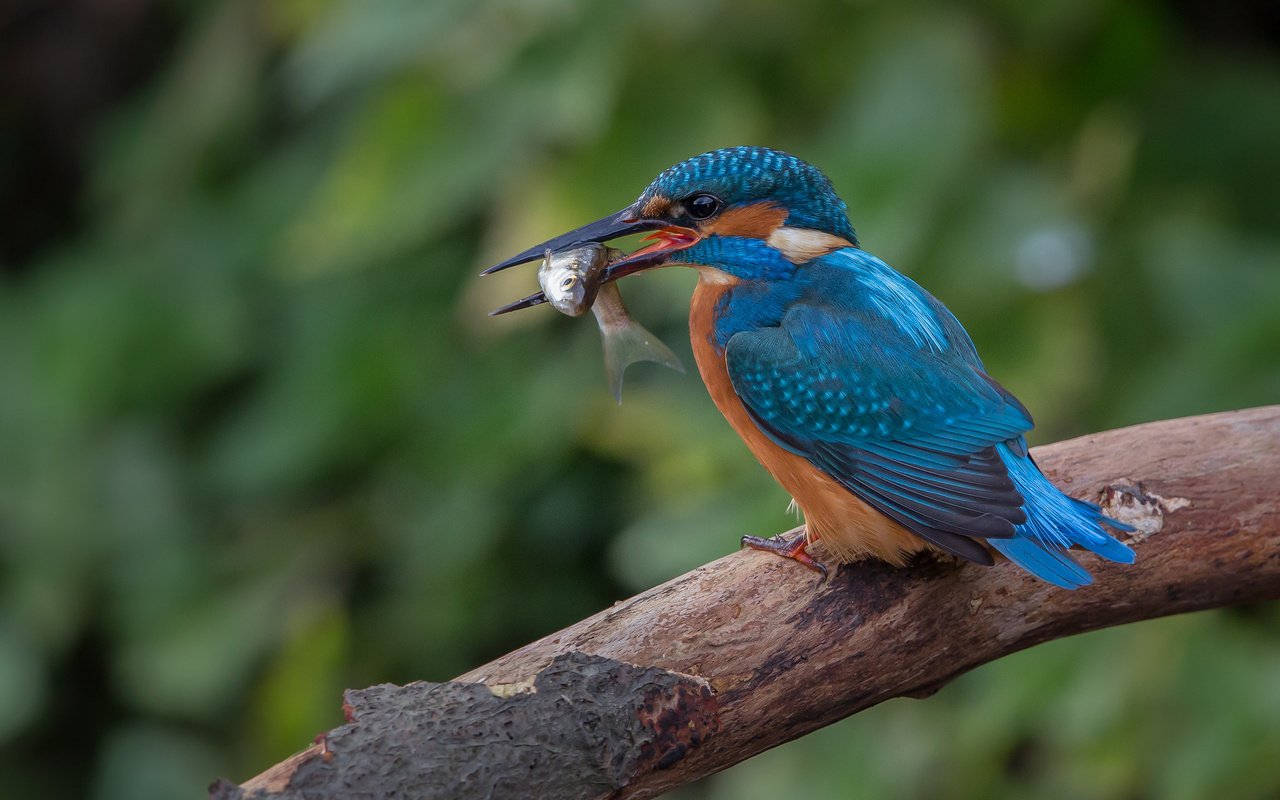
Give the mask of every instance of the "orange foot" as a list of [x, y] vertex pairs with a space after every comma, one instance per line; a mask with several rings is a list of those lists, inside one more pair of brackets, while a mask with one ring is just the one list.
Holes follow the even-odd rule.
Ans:
[[821, 574], [825, 581], [829, 576], [829, 572], [826, 566], [812, 558], [807, 551], [807, 543], [805, 531], [801, 531], [795, 538], [789, 541], [781, 534], [770, 538], [751, 536], [742, 536], [740, 545], [752, 549], [769, 552], [782, 557], [791, 559]]

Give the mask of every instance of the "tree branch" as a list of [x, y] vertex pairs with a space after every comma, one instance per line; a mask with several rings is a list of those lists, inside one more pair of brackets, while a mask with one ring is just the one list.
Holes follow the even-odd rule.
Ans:
[[735, 552], [471, 671], [451, 683], [380, 687], [347, 693], [348, 724], [240, 787], [221, 780], [210, 789], [212, 798], [513, 797], [642, 798], [692, 781], [898, 695], [924, 698], [969, 669], [1041, 642], [1094, 629], [1177, 613], [1280, 598], [1280, 405], [1134, 426], [1038, 448], [1033, 453], [1048, 475], [1072, 495], [1101, 502], [1109, 514], [1139, 527], [1130, 540], [1139, 555], [1135, 566], [1115, 565], [1078, 553], [1097, 583], [1072, 593], [1037, 581], [1005, 562], [989, 569], [924, 557], [904, 570], [873, 561], [841, 567], [827, 585], [794, 564], [759, 552]]

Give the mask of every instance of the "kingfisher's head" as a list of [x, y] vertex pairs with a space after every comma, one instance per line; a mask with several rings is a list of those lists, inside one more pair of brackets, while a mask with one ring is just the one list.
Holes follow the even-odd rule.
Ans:
[[[836, 249], [858, 244], [844, 205], [822, 171], [787, 153], [762, 147], [742, 146], [710, 151], [664, 170], [642, 193], [637, 201], [616, 213], [535, 246], [485, 271], [489, 273], [541, 257], [547, 249], [559, 251], [589, 242], [604, 242], [647, 230], [651, 244], [609, 265], [604, 280], [609, 281], [643, 270], [672, 263], [706, 265], [743, 279], [766, 279], [784, 274], [786, 265], [797, 265]], [[513, 310], [542, 302], [538, 294], [500, 310]]]

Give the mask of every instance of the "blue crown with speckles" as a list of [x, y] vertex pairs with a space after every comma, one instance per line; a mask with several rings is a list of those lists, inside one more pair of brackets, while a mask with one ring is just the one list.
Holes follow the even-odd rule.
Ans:
[[848, 219], [845, 204], [837, 195], [829, 179], [817, 168], [788, 153], [759, 146], [739, 146], [711, 151], [691, 158], [667, 169], [656, 178], [640, 197], [641, 204], [658, 195], [678, 200], [700, 192], [711, 193], [730, 206], [766, 200], [777, 202], [790, 212], [785, 225], [818, 230], [843, 237], [856, 244], [856, 234]]

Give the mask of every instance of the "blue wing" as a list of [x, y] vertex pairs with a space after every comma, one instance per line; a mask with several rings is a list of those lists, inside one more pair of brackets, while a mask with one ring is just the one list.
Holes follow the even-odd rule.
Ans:
[[1024, 500], [996, 446], [1003, 443], [1025, 454], [1023, 435], [1033, 424], [1025, 407], [982, 371], [970, 343], [910, 335], [887, 321], [877, 309], [854, 309], [821, 302], [800, 302], [789, 308], [779, 327], [738, 332], [726, 344], [726, 361], [731, 383], [757, 425], [777, 444], [805, 458], [870, 505], [942, 549], [980, 563], [992, 564], [991, 554], [974, 539], [1008, 539], [1025, 520]]

